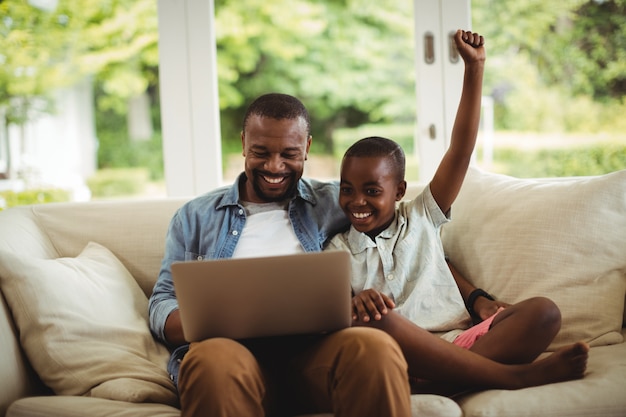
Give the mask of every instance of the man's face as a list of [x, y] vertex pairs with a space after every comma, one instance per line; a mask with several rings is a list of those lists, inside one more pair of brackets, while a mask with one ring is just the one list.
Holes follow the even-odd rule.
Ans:
[[298, 180], [301, 178], [311, 142], [311, 138], [307, 134], [307, 127], [306, 122], [303, 118], [279, 120], [252, 115], [248, 120], [245, 131], [241, 134], [243, 153], [245, 160], [244, 167], [247, 178], [241, 197], [246, 201], [260, 203], [284, 200], [294, 195]]

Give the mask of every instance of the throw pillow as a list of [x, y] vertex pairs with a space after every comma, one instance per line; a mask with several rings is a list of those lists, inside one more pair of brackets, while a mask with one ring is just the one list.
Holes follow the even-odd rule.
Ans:
[[471, 168], [451, 212], [453, 221], [444, 226], [442, 236], [444, 247], [453, 264], [475, 285], [484, 289], [505, 302], [514, 303], [533, 296], [545, 296], [552, 299], [560, 308], [562, 316], [562, 328], [549, 350], [580, 340], [585, 340], [593, 346], [618, 343], [624, 340], [621, 333], [626, 282], [626, 170], [600, 176], [568, 179], [537, 180], [521, 179], [490, 173]]
[[169, 355], [166, 348], [155, 341], [148, 328], [147, 298], [125, 267], [107, 248], [92, 242], [76, 258], [36, 259], [7, 252], [0, 252], [0, 286], [12, 313], [19, 332], [21, 344], [33, 367], [44, 383], [59, 395], [83, 395], [132, 402], [155, 402], [173, 405], [177, 404], [177, 395], [165, 369]]

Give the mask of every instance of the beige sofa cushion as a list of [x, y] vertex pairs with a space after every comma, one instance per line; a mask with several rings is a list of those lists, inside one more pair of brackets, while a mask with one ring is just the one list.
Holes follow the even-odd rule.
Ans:
[[180, 410], [172, 406], [150, 403], [132, 403], [96, 398], [91, 398], [72, 396], [39, 396], [20, 399], [11, 405], [6, 417], [133, 417], [180, 417]]
[[[33, 219], [46, 237], [54, 247], [57, 255], [53, 257], [73, 257], [82, 251], [89, 241], [96, 241], [113, 252], [129, 271], [147, 296], [151, 294], [158, 274], [164, 251], [164, 241], [169, 223], [174, 213], [187, 199], [181, 198], [151, 200], [147, 199], [127, 200], [97, 201], [86, 203], [64, 203], [46, 204], [31, 206]], [[23, 246], [26, 241], [30, 242], [34, 239], [13, 239], [12, 244]], [[33, 244], [41, 244], [37, 238]]]
[[169, 354], [166, 348], [156, 342], [149, 331], [147, 321], [147, 298], [128, 271], [107, 248], [92, 242], [75, 258], [39, 259], [4, 251], [0, 252], [0, 284], [17, 326], [22, 346], [35, 370], [44, 382], [58, 395], [84, 395], [121, 401], [177, 404], [177, 396], [165, 369]]
[[[33, 397], [20, 399], [10, 407], [7, 417], [34, 417], [38, 416], [53, 417], [82, 417], [86, 415], [85, 410], [89, 411], [89, 417], [131, 416], [136, 417], [180, 417], [180, 410], [169, 406], [158, 404], [132, 404], [95, 398], [59, 396], [51, 397]], [[411, 408], [413, 417], [463, 417], [463, 413], [458, 404], [449, 398], [435, 395], [420, 394], [411, 396]], [[297, 417], [334, 417], [330, 413], [301, 415]]]
[[527, 388], [519, 390], [490, 390], [468, 395], [457, 400], [463, 409], [463, 417], [557, 417], [624, 417], [626, 413], [626, 397], [624, 393], [626, 377], [626, 342], [614, 345], [594, 347], [590, 351], [587, 373], [583, 379]]
[[579, 340], [586, 340], [593, 346], [620, 343], [623, 339], [621, 332], [626, 284], [626, 170], [596, 177], [541, 181], [514, 178], [471, 169], [453, 208], [453, 220], [443, 228], [442, 237], [446, 251], [457, 268], [471, 281], [505, 302], [514, 303], [533, 296], [548, 296], [560, 307], [563, 319], [561, 331], [555, 339], [550, 349]]

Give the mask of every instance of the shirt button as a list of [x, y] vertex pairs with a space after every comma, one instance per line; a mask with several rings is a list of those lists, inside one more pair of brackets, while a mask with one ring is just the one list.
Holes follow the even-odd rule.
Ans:
[[239, 215], [243, 215], [244, 212], [243, 209], [239, 209], [239, 213], [238, 211]]
[[238, 235], [238, 231], [237, 230], [233, 230], [235, 231], [232, 231], [232, 235], [237, 236]]
[[203, 260], [203, 256], [202, 255], [198, 255], [197, 258], [198, 262], [199, 261]]
[[393, 274], [389, 274], [387, 277], [387, 281], [388, 280], [390, 281], [395, 279], [395, 276]]

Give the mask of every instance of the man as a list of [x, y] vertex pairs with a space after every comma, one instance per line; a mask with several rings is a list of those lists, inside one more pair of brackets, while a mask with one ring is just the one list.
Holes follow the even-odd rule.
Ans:
[[210, 192], [191, 201], [178, 210], [170, 223], [161, 270], [150, 301], [150, 326], [155, 335], [174, 350], [168, 367], [179, 392], [182, 416], [247, 416], [282, 415], [312, 412], [332, 412], [337, 416], [410, 416], [410, 393], [406, 362], [396, 342], [388, 335], [377, 329], [354, 327], [323, 336], [295, 336], [239, 341], [222, 338], [214, 338], [188, 345], [183, 335], [170, 270], [171, 262], [184, 260], [273, 255], [322, 250], [324, 243], [337, 232], [349, 224], [337, 204], [338, 184], [301, 179], [311, 142], [309, 115], [303, 104], [295, 98], [284, 94], [267, 94], [253, 101], [245, 116], [241, 135], [245, 169], [233, 185]]

